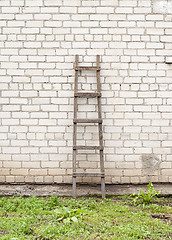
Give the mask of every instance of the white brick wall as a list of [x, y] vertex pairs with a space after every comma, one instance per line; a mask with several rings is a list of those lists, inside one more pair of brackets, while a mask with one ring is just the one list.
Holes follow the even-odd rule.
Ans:
[[[74, 73], [73, 66], [75, 54], [81, 55], [80, 62], [88, 63], [94, 62], [97, 54], [101, 55], [102, 104], [106, 179], [106, 183], [142, 183], [151, 181], [158, 182], [172, 182], [172, 126], [172, 96], [171, 91], [172, 67], [169, 63], [172, 55], [172, 45], [171, 16], [164, 6], [162, 12], [157, 8], [159, 0], [95, 0], [91, 1], [85, 0], [5, 0], [0, 2], [0, 25], [1, 29], [0, 40], [0, 102], [0, 182], [66, 183], [71, 182], [72, 158], [72, 134]], [[98, 156], [91, 152], [87, 155], [81, 153], [78, 157], [78, 165], [79, 171], [96, 172], [99, 167]], [[83, 144], [97, 143], [98, 139], [97, 128], [85, 126], [80, 126], [78, 130], [78, 143]], [[80, 99], [79, 116], [91, 118], [97, 116], [95, 110], [97, 110], [94, 99], [88, 100]], [[95, 90], [95, 74], [90, 72], [83, 72], [79, 79], [83, 83], [78, 86], [84, 90]], [[79, 181], [99, 181], [99, 179], [86, 179]]]

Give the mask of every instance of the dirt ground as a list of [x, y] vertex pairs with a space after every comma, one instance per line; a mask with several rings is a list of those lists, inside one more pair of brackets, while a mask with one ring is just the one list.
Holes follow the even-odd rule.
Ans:
[[[72, 196], [72, 185], [68, 184], [54, 184], [50, 185], [30, 184], [0, 184], [0, 196], [21, 196], [19, 195], [28, 196], [47, 196], [51, 195], [64, 196]], [[124, 184], [122, 185], [106, 185], [106, 194], [109, 195], [122, 195], [127, 194], [138, 193], [140, 189], [147, 190], [147, 188], [146, 184], [140, 185], [134, 185]], [[94, 184], [78, 184], [77, 187], [77, 195], [80, 196], [99, 195], [101, 194], [100, 185]], [[160, 191], [162, 195], [172, 195], [172, 184], [168, 183], [170, 184], [154, 184], [155, 189], [156, 191]]]

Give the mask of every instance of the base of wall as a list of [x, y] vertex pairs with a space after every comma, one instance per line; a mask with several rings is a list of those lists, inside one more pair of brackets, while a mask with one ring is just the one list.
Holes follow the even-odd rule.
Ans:
[[[72, 196], [72, 185], [68, 184], [51, 184], [53, 185], [46, 184], [48, 185], [42, 184], [1, 184], [0, 187], [0, 196], [34, 196], [48, 196], [52, 195], [61, 196]], [[113, 184], [109, 184], [107, 185], [106, 186], [106, 194], [109, 195], [121, 195], [126, 194], [139, 193], [139, 190], [142, 189], [145, 191], [147, 190], [147, 184], [116, 184], [118, 185]], [[78, 184], [77, 187], [77, 192], [78, 196], [80, 196], [101, 195], [100, 186], [101, 185], [95, 184]], [[163, 195], [172, 195], [172, 183], [154, 183], [155, 190], [160, 192]]]

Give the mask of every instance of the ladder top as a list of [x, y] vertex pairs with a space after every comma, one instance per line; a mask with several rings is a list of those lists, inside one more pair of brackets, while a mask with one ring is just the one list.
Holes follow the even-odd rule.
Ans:
[[102, 119], [98, 118], [99, 119], [74, 119], [73, 122], [76, 123], [102, 123]]
[[100, 67], [92, 66], [76, 66], [75, 69], [76, 71], [83, 70], [97, 71], [100, 71]]
[[99, 92], [78, 92], [74, 93], [75, 98], [76, 97], [83, 98], [90, 98], [101, 97], [101, 93]]

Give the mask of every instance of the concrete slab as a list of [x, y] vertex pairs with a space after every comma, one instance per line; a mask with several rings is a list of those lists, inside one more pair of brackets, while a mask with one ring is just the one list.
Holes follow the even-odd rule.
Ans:
[[[29, 184], [1, 184], [0, 187], [0, 196], [21, 196], [19, 195], [27, 196], [48, 196], [52, 195], [63, 196], [72, 196], [72, 185], [63, 184], [53, 185], [49, 185]], [[106, 185], [106, 194], [109, 195], [122, 195], [126, 194], [139, 193], [139, 190], [142, 189], [147, 192], [147, 186], [146, 184], [142, 185], [136, 185], [124, 184], [122, 185]], [[92, 185], [82, 184], [78, 184], [77, 187], [77, 195], [80, 196], [100, 195], [101, 193], [100, 189], [100, 185], [94, 184], [96, 185], [90, 184]], [[172, 184], [154, 184], [155, 189], [156, 191], [160, 191], [162, 195], [172, 195]]]

